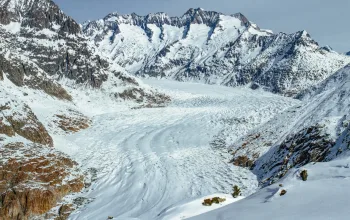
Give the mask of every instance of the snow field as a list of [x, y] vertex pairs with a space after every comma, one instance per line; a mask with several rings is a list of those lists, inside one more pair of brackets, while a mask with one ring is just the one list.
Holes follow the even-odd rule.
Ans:
[[[251, 220], [256, 219], [275, 219], [292, 220], [296, 219], [325, 220], [337, 219], [342, 220], [349, 219], [348, 199], [350, 195], [348, 188], [350, 181], [350, 171], [349, 164], [350, 162], [349, 157], [324, 163], [309, 164], [302, 168], [290, 170], [287, 176], [279, 182], [263, 189], [252, 195], [236, 203], [231, 204], [219, 209], [191, 218], [194, 220], [210, 220], [214, 219], [227, 220], [234, 218]], [[308, 180], [304, 182], [300, 179], [299, 172], [305, 169], [308, 171]], [[287, 190], [287, 194], [283, 196], [278, 195], [282, 189]], [[280, 183], [284, 187], [279, 187]]]
[[[209, 195], [228, 194], [232, 193], [232, 186], [237, 184], [241, 187], [243, 196], [248, 196], [257, 190], [257, 179], [250, 171], [228, 163], [230, 156], [224, 149], [213, 148], [210, 144], [216, 134], [231, 127], [231, 138], [238, 138], [254, 127], [258, 126], [285, 109], [298, 103], [297, 101], [261, 91], [255, 91], [245, 88], [232, 88], [191, 83], [183, 83], [164, 80], [146, 80], [146, 83], [171, 96], [173, 102], [166, 108], [132, 109], [132, 103], [117, 102], [102, 91], [92, 91], [81, 88], [66, 88], [73, 97], [73, 103], [58, 100], [41, 92], [24, 87], [18, 88], [5, 79], [1, 84], [3, 90], [28, 104], [53, 137], [56, 149], [68, 154], [79, 163], [82, 171], [96, 170], [96, 179], [89, 188], [82, 193], [69, 196], [65, 199], [71, 200], [77, 197], [87, 197], [90, 202], [71, 215], [70, 219], [105, 219], [109, 216], [119, 219], [176, 219], [202, 213], [222, 206], [204, 207], [195, 212], [191, 211], [201, 205], [201, 200]], [[84, 114], [93, 121], [90, 128], [71, 135], [56, 132], [57, 128], [51, 125], [53, 114], [69, 113], [70, 109]], [[231, 118], [245, 118], [244, 122], [227, 123]], [[232, 201], [228, 199], [226, 205]]]
[[[161, 219], [166, 218], [162, 214], [175, 205], [188, 201], [217, 193], [231, 194], [233, 184], [238, 184], [242, 189], [243, 195], [249, 195], [257, 190], [257, 178], [248, 170], [234, 166], [228, 163], [229, 156], [225, 151], [212, 148], [209, 143], [213, 138], [225, 125], [220, 119], [245, 115], [253, 119], [247, 123], [236, 127], [254, 126], [267, 120], [275, 114], [294, 104], [293, 100], [260, 91], [256, 92], [243, 88], [231, 88], [219, 86], [211, 86], [193, 83], [183, 83], [159, 80], [146, 80], [147, 83], [170, 95], [173, 99], [173, 103], [165, 108], [127, 110], [116, 103], [114, 112], [109, 108], [104, 114], [100, 108], [96, 115], [92, 117], [93, 124], [91, 128], [76, 134], [68, 136], [55, 135], [54, 140], [57, 148], [68, 154], [80, 164], [83, 170], [93, 168], [97, 170], [97, 179], [87, 191], [78, 196], [94, 199], [91, 203], [72, 214], [71, 219], [104, 219], [108, 216], [112, 216], [118, 219], [134, 218], [139, 219]], [[244, 135], [246, 130], [237, 130], [235, 136]], [[91, 108], [89, 115], [94, 115]], [[82, 102], [76, 106], [84, 106]], [[255, 117], [263, 120], [256, 120]]]

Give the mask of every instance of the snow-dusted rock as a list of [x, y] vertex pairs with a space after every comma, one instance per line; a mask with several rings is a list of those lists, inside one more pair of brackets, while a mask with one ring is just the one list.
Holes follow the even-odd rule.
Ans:
[[237, 141], [231, 146], [233, 157], [233, 162], [238, 161], [243, 157], [247, 157], [250, 162], [250, 167], [253, 171], [258, 176], [260, 183], [265, 185], [275, 182], [286, 174], [288, 170], [294, 167], [298, 168], [312, 162], [317, 162], [328, 161], [333, 159], [349, 150], [345, 145], [339, 148], [335, 144], [337, 141], [347, 129], [350, 119], [350, 66], [348, 65], [331, 76], [323, 82], [304, 91], [298, 96], [303, 102], [274, 117], [274, 118], [262, 126], [249, 132], [250, 133]]
[[139, 16], [135, 14], [127, 15], [120, 15], [116, 13], [112, 13], [100, 20], [88, 22], [83, 25], [83, 31], [97, 46], [101, 52], [122, 66], [128, 71], [137, 75], [147, 77], [162, 77], [174, 79], [181, 81], [193, 81], [232, 86], [251, 84], [253, 88], [262, 87], [267, 90], [289, 96], [294, 96], [304, 89], [320, 82], [336, 71], [350, 62], [350, 58], [335, 52], [328, 47], [320, 47], [305, 30], [292, 34], [286, 34], [282, 33], [274, 34], [270, 31], [263, 30], [251, 22], [242, 14], [227, 15], [198, 8], [188, 10], [182, 17], [171, 17], [163, 13], [150, 14], [146, 16]]
[[[89, 88], [101, 88], [102, 84], [106, 83], [114, 87], [119, 87], [119, 93], [132, 90], [142, 91], [142, 93], [138, 92], [131, 92], [132, 96], [128, 97], [129, 100], [138, 95], [138, 102], [145, 102], [157, 100], [161, 103], [165, 101], [158, 97], [158, 94], [144, 85], [116, 64], [112, 64], [109, 59], [103, 56], [89, 40], [82, 33], [80, 25], [71, 18], [64, 14], [54, 2], [50, 0], [40, 0], [36, 1], [28, 0], [2, 0], [0, 3], [0, 39], [0, 80], [4, 75], [18, 86], [28, 86], [32, 88], [42, 90], [49, 94], [62, 99], [71, 100], [71, 96], [67, 92], [59, 83], [63, 80], [68, 79], [76, 85], [86, 86]], [[119, 98], [114, 94], [107, 94]]]

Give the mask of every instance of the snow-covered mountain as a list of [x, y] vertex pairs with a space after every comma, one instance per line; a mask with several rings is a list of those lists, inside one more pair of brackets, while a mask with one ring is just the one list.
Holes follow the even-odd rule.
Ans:
[[150, 14], [146, 16], [139, 16], [135, 14], [127, 15], [120, 15], [116, 13], [109, 14], [103, 19], [87, 22], [83, 26], [83, 32], [96, 44], [100, 51], [130, 72], [140, 76], [161, 77], [185, 81], [192, 81], [233, 86], [251, 84], [252, 88], [262, 87], [269, 91], [295, 97], [298, 92], [323, 80], [349, 62], [349, 58], [334, 51], [327, 47], [320, 47], [305, 30], [292, 34], [286, 34], [282, 33], [274, 34], [270, 31], [261, 29], [257, 25], [252, 23], [242, 14], [227, 15], [198, 8], [188, 10], [182, 17], [171, 17], [163, 13]]
[[[0, 174], [0, 219], [31, 219], [38, 215], [45, 219], [58, 217], [66, 219], [67, 212], [61, 209], [67, 208], [58, 203], [64, 196], [81, 191], [86, 185], [87, 178], [78, 167], [77, 163], [67, 155], [56, 150], [57, 145], [51, 137], [55, 134], [71, 134], [90, 127], [91, 120], [75, 107], [78, 101], [85, 98], [94, 101], [102, 99], [112, 106], [121, 101], [129, 101], [133, 107], [146, 105], [151, 107], [168, 102], [169, 98], [146, 85], [103, 56], [89, 40], [81, 33], [81, 26], [71, 18], [64, 14], [52, 0], [0, 0]], [[46, 213], [56, 206], [62, 211], [57, 211], [51, 216]], [[94, 106], [95, 111], [101, 106]], [[105, 109], [109, 108], [104, 104]], [[34, 107], [38, 104], [39, 108]]]
[[[246, 216], [247, 209], [253, 219], [269, 208], [275, 209], [281, 188], [275, 184], [282, 183], [288, 191], [285, 202], [293, 207], [301, 206], [294, 199], [313, 190], [309, 200], [325, 199], [318, 190], [330, 186], [323, 178], [333, 180], [342, 186], [340, 190], [332, 189], [332, 193], [346, 201], [348, 172], [350, 116], [350, 57], [336, 53], [330, 46], [320, 47], [305, 30], [290, 35], [261, 29], [241, 14], [227, 15], [201, 9], [190, 9], [182, 17], [171, 17], [162, 12], [145, 16], [110, 14], [103, 19], [79, 24], [63, 13], [52, 0], [0, 0], [0, 219], [120, 219], [184, 219], [222, 206], [202, 207], [202, 200], [209, 195], [217, 195], [228, 199], [222, 204], [228, 207], [198, 217], [198, 219], [232, 219], [234, 210], [238, 216]], [[309, 169], [311, 181], [299, 187], [301, 169]], [[240, 185], [242, 197], [231, 199], [232, 185]], [[290, 218], [292, 210], [286, 208], [287, 212], [265, 217], [279, 219]], [[338, 218], [343, 206], [328, 215]], [[245, 207], [254, 207], [258, 212], [253, 212]], [[237, 206], [228, 204], [240, 200]], [[337, 204], [333, 198], [331, 204]]]
[[116, 64], [113, 64], [99, 52], [93, 44], [82, 34], [80, 25], [61, 11], [55, 3], [49, 0], [40, 0], [36, 1], [28, 0], [0, 0], [0, 28], [1, 44], [0, 55], [1, 79], [4, 75], [18, 86], [28, 86], [35, 89], [39, 89], [44, 91], [48, 94], [64, 99], [70, 100], [70, 96], [67, 92], [60, 84], [60, 82], [69, 80], [73, 86], [87, 86], [93, 88], [103, 88], [109, 90], [107, 95], [112, 95], [117, 98], [130, 99], [136, 99], [140, 102], [164, 102], [163, 98], [133, 77], [127, 74], [125, 70]]

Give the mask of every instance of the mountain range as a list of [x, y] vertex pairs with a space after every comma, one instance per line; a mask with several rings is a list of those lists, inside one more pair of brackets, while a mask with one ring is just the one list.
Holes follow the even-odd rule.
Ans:
[[[221, 86], [238, 89], [226, 91], [252, 91], [262, 95], [263, 105], [254, 110], [251, 115], [236, 107], [242, 115], [229, 115], [217, 124], [223, 127], [219, 134], [209, 134], [214, 136], [212, 143], [215, 152], [229, 151], [229, 162], [254, 174], [260, 187], [268, 187], [289, 175], [290, 170], [301, 168], [311, 163], [332, 161], [336, 158], [347, 156], [349, 148], [350, 104], [350, 56], [336, 52], [329, 46], [321, 46], [305, 31], [288, 34], [262, 29], [240, 13], [228, 15], [200, 8], [190, 9], [180, 17], [171, 17], [164, 13], [149, 14], [145, 16], [112, 13], [101, 19], [80, 24], [65, 14], [52, 0], [0, 0], [0, 215], [5, 219], [67, 219], [71, 213], [89, 204], [94, 198], [74, 197], [74, 202], [66, 204], [71, 195], [92, 190], [91, 186], [97, 179], [97, 169], [87, 168], [77, 162], [86, 163], [61, 150], [76, 137], [79, 141], [85, 138], [74, 136], [100, 127], [103, 116], [115, 121], [111, 114], [118, 108], [118, 114], [130, 119], [125, 126], [125, 130], [138, 120], [126, 114], [133, 111], [140, 111], [151, 118], [152, 109], [162, 109], [175, 117], [158, 124], [166, 126], [182, 113], [193, 109], [197, 114], [217, 108], [226, 102], [216, 97], [197, 95], [187, 92], [180, 93], [152, 87], [147, 82], [177, 81], [195, 86], [206, 84], [213, 86]], [[184, 144], [170, 137], [165, 128], [161, 137], [152, 139], [155, 145], [159, 139], [169, 139], [167, 143]], [[134, 131], [121, 143], [126, 146], [130, 144], [127, 139], [135, 135]], [[271, 97], [275, 97], [276, 103], [266, 104]], [[162, 216], [166, 210], [155, 210], [161, 212], [156, 216]], [[237, 127], [242, 128], [241, 132], [233, 133]], [[147, 154], [138, 158], [153, 157]], [[140, 128], [148, 126], [140, 122]], [[142, 136], [136, 140], [148, 139]], [[113, 139], [113, 134], [107, 138]], [[149, 187], [144, 183], [143, 188]]]
[[268, 30], [261, 29], [241, 14], [227, 15], [199, 8], [188, 10], [182, 17], [170, 17], [163, 13], [150, 14], [146, 16], [130, 15], [109, 14], [103, 19], [84, 23], [83, 31], [97, 47], [100, 51], [134, 75], [145, 77], [152, 77], [173, 79], [181, 81], [191, 81], [230, 86], [236, 86], [249, 85], [253, 88], [261, 87], [272, 92], [294, 97], [301, 91], [322, 81], [349, 62], [349, 58], [335, 52], [328, 46], [322, 47], [315, 42], [305, 30], [292, 34], [279, 33], [275, 34]]

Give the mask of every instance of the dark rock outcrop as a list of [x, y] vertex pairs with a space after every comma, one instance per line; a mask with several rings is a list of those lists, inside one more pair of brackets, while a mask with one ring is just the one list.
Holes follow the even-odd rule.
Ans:
[[335, 145], [335, 141], [327, 133], [323, 131], [323, 125], [316, 125], [311, 127], [306, 128], [299, 132], [286, 138], [281, 144], [272, 148], [270, 152], [260, 158], [256, 162], [257, 165], [254, 169], [258, 176], [262, 185], [268, 185], [273, 183], [284, 176], [290, 168], [298, 168], [312, 162], [323, 162], [327, 161], [327, 156], [331, 154], [332, 149]]
[[71, 18], [64, 14], [54, 2], [50, 0], [34, 0], [36, 1], [28, 0], [0, 0], [0, 23], [6, 25], [12, 22], [21, 22], [22, 27], [34, 28], [40, 30], [44, 29], [48, 29], [55, 30], [52, 25], [55, 24], [59, 26], [58, 31], [62, 33], [75, 34], [80, 33], [80, 26]]

